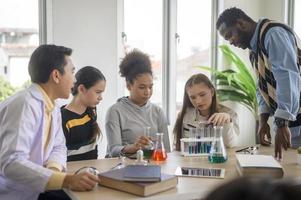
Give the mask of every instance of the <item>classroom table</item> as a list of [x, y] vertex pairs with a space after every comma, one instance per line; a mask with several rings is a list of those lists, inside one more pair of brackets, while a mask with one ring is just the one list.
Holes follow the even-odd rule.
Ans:
[[[170, 152], [166, 161], [162, 162], [151, 162], [161, 165], [161, 171], [170, 174], [174, 174], [176, 169], [178, 166], [193, 167], [200, 167], [225, 168], [225, 175], [224, 179], [205, 178], [183, 177], [179, 177], [177, 187], [148, 197], [140, 197], [135, 195], [101, 186], [96, 186], [92, 191], [84, 192], [77, 192], [69, 190], [65, 190], [68, 195], [74, 200], [107, 200], [140, 199], [155, 199], [153, 200], [166, 199], [170, 200], [179, 199], [183, 200], [188, 199], [199, 199], [203, 197], [214, 188], [239, 176], [236, 167], [235, 149], [236, 150], [240, 148], [234, 148], [230, 149], [227, 149], [228, 160], [224, 163], [218, 164], [213, 164], [209, 162], [207, 157], [184, 157], [180, 155], [180, 152]], [[78, 169], [84, 166], [92, 166], [97, 168], [101, 172], [105, 172], [121, 162], [120, 158], [105, 158], [107, 159], [102, 159], [83, 161], [68, 162], [67, 167], [69, 173], [73, 173]], [[283, 167], [285, 177], [301, 177], [301, 165], [297, 164], [296, 150], [290, 148], [288, 151], [284, 151], [284, 158], [281, 164]], [[257, 154], [273, 155], [274, 149], [273, 147], [266, 147], [260, 146]], [[127, 164], [135, 161], [126, 159]]]

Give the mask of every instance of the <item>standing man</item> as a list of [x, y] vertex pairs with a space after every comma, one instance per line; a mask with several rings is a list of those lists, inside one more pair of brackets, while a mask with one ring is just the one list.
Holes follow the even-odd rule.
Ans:
[[267, 123], [269, 116], [273, 115], [276, 129], [275, 142], [275, 157], [282, 160], [282, 148], [286, 149], [292, 146], [297, 147], [301, 145], [301, 137], [300, 132], [301, 128], [300, 102], [301, 81], [300, 76], [301, 50], [301, 43], [296, 35], [291, 28], [284, 24], [266, 19], [260, 19], [257, 23], [253, 20], [240, 9], [234, 7], [225, 10], [219, 17], [216, 24], [217, 29], [222, 37], [233, 45], [240, 48], [250, 50], [250, 60], [258, 77], [257, 97], [259, 105], [259, 109], [260, 117], [258, 134], [262, 145], [271, 145], [270, 127]]
[[[86, 172], [73, 175], [65, 173], [67, 152], [62, 126], [60, 110], [56, 105], [54, 101], [58, 98], [68, 98], [70, 94], [74, 79], [74, 66], [71, 57], [72, 49], [61, 46], [51, 45], [40, 45], [32, 54], [29, 63], [29, 73], [33, 84], [29, 88], [18, 93], [1, 102], [0, 109], [0, 200], [22, 200], [47, 199], [59, 199], [56, 197], [42, 193], [46, 191], [59, 190], [63, 188], [68, 188], [73, 190], [82, 191], [91, 190], [98, 182], [98, 177]], [[69, 199], [66, 195], [62, 193], [61, 199]]]

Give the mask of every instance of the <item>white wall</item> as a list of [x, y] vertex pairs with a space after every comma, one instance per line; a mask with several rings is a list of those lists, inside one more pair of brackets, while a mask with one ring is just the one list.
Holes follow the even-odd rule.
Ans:
[[99, 149], [101, 158], [105, 155], [107, 141], [105, 136], [104, 125], [106, 111], [116, 100], [120, 95], [120, 79], [118, 73], [118, 66], [119, 60], [118, 52], [119, 30], [117, 25], [118, 19], [117, 4], [117, 0], [55, 0], [47, 1], [47, 43], [53, 43], [57, 45], [63, 45], [71, 48], [74, 50], [73, 57], [77, 69], [87, 65], [91, 65], [97, 67], [103, 72], [107, 79], [107, 85], [103, 100], [100, 106], [98, 106], [98, 121], [103, 131], [104, 136]]

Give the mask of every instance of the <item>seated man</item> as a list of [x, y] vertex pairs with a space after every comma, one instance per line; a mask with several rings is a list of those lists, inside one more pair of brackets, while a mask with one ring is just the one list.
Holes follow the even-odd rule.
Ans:
[[60, 109], [56, 107], [54, 101], [58, 98], [68, 98], [72, 88], [74, 79], [74, 66], [71, 59], [72, 50], [65, 47], [53, 45], [40, 45], [33, 53], [29, 62], [29, 73], [33, 84], [28, 89], [21, 91], [7, 99], [0, 104], [0, 179], [0, 199], [22, 199], [30, 200], [37, 199], [40, 193], [51, 190], [58, 190], [64, 188], [81, 191], [91, 190], [96, 185], [98, 181], [97, 177], [87, 172], [74, 175], [70, 175], [63, 172], [66, 168], [66, 150], [65, 139], [61, 125], [61, 120]]

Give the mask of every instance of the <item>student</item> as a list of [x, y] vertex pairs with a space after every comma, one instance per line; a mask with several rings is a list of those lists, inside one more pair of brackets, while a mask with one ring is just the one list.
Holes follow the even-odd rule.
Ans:
[[96, 107], [102, 99], [102, 94], [105, 90], [106, 82], [104, 75], [96, 68], [89, 66], [87, 66], [80, 69], [75, 75], [76, 81], [73, 88], [72, 93], [74, 97], [71, 102], [67, 105], [61, 108], [62, 118], [62, 123], [64, 134], [65, 134], [68, 153], [67, 161], [87, 160], [92, 159], [97, 159], [98, 154], [97, 147], [98, 139], [100, 136], [101, 132], [97, 123]]
[[242, 49], [248, 49], [250, 54], [250, 60], [256, 73], [258, 79], [257, 98], [259, 105], [259, 124], [258, 135], [262, 145], [270, 145], [271, 141], [270, 128], [268, 124], [268, 120], [270, 116], [274, 116], [275, 130], [275, 158], [282, 160], [282, 149], [286, 150], [291, 146], [295, 148], [301, 145], [301, 115], [300, 110], [301, 104], [300, 100], [301, 94], [301, 79], [300, 74], [301, 52], [301, 42], [291, 28], [284, 24], [267, 19], [261, 19], [256, 22], [240, 9], [234, 7], [224, 10], [220, 15], [216, 23], [216, 27], [222, 37], [226, 40], [230, 42], [230, 44]]
[[18, 93], [1, 102], [0, 107], [0, 182], [0, 199], [11, 199], [26, 200], [37, 199], [40, 193], [51, 190], [56, 190], [64, 188], [80, 191], [85, 191], [90, 190], [95, 186], [98, 181], [97, 177], [87, 172], [74, 175], [64, 173], [66, 166], [66, 151], [65, 140], [61, 125], [61, 116], [59, 108], [56, 107], [54, 101], [58, 98], [68, 98], [73, 85], [74, 75], [73, 76], [74, 66], [71, 59], [72, 50], [63, 46], [49, 45], [41, 45], [32, 53], [29, 63], [29, 73], [31, 78], [32, 84], [29, 88]]
[[235, 146], [236, 138], [239, 133], [237, 114], [229, 108], [218, 103], [215, 89], [208, 77], [203, 74], [195, 74], [189, 78], [185, 85], [184, 91], [183, 106], [176, 121], [174, 129], [175, 141], [176, 150], [180, 150], [180, 139], [184, 137], [189, 137], [189, 129], [191, 126], [195, 127], [199, 127], [199, 123], [203, 123], [208, 124], [212, 123], [214, 125], [224, 126], [223, 131], [223, 136], [224, 142], [227, 147], [231, 147]]
[[166, 151], [169, 152], [170, 148], [167, 126], [167, 121], [162, 110], [159, 106], [152, 104], [149, 100], [153, 91], [153, 76], [149, 57], [145, 54], [137, 50], [134, 50], [126, 55], [119, 67], [121, 76], [125, 77], [127, 89], [129, 90], [130, 95], [127, 97], [122, 97], [108, 110], [106, 118], [106, 131], [108, 142], [108, 156], [118, 156], [122, 153], [133, 153], [149, 144], [149, 138], [145, 136], [146, 128], [150, 126], [150, 135], [154, 136], [157, 133], [164, 133], [163, 140]]
[[301, 186], [300, 179], [289, 178], [283, 179], [275, 179], [259, 178], [241, 177], [243, 178], [238, 178], [230, 181], [230, 182], [223, 184], [219, 186], [208, 194], [204, 199], [205, 200], [256, 200], [296, 200], [300, 199], [301, 193]]

